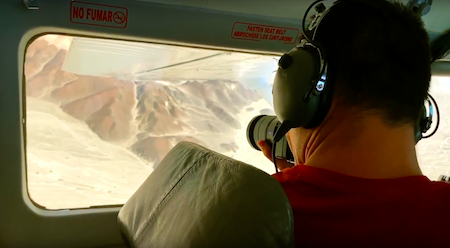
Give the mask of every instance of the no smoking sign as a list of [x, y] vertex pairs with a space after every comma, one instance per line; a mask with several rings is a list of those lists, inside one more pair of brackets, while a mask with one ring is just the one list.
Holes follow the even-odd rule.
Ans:
[[123, 12], [117, 11], [119, 12], [115, 12], [113, 16], [114, 21], [118, 24], [121, 24], [125, 22], [126, 20], [126, 16]]
[[71, 4], [71, 14], [70, 18], [71, 22], [79, 24], [91, 25], [107, 27], [120, 28], [127, 28], [128, 12], [127, 8], [121, 7], [108, 5], [87, 3], [74, 1]]

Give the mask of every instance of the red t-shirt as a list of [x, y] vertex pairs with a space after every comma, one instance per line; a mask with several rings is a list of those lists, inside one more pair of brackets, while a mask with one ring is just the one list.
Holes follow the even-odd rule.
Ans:
[[297, 247], [399, 247], [450, 247], [450, 184], [443, 182], [434, 182], [423, 176], [416, 176], [394, 179], [366, 179], [349, 176], [322, 169], [304, 165], [298, 165], [273, 175], [282, 185], [290, 201], [294, 216], [294, 236]]

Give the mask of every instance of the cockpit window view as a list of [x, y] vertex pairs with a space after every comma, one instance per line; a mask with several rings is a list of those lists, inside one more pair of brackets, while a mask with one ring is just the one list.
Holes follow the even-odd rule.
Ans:
[[[274, 75], [279, 57], [164, 45], [48, 34], [38, 37], [27, 47], [25, 60], [27, 183], [30, 197], [37, 205], [49, 209], [81, 208], [125, 203], [175, 144], [181, 141], [190, 141], [252, 165], [270, 174], [274, 173], [273, 164], [258, 151], [251, 147], [246, 138], [247, 125], [255, 115], [274, 115], [271, 93]], [[442, 174], [450, 174], [448, 159], [450, 155], [450, 134], [447, 130], [449, 118], [442, 118], [439, 132], [429, 139], [422, 140], [417, 146], [419, 162], [424, 174], [435, 180]], [[437, 99], [442, 117], [449, 115], [450, 78], [445, 77], [432, 77], [430, 93]]]

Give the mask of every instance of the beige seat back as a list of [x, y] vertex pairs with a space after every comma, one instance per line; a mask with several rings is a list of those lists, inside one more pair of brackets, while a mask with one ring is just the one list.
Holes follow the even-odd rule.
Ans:
[[293, 232], [293, 216], [289, 202], [282, 188], [277, 181], [264, 172], [254, 167], [209, 150], [193, 143], [181, 142], [171, 150], [155, 170], [123, 207], [120, 212], [118, 218], [120, 229], [131, 247], [141, 248], [148, 247], [184, 248], [193, 247], [294, 247]]

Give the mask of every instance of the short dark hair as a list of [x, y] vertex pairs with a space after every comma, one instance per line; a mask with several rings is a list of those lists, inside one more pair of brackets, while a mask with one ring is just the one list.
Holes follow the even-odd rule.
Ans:
[[316, 39], [323, 47], [327, 55], [331, 75], [335, 75], [334, 93], [340, 96], [344, 104], [358, 109], [374, 111], [381, 114], [383, 118], [387, 123], [395, 125], [416, 122], [423, 107], [423, 103], [427, 96], [431, 74], [430, 64], [431, 54], [428, 34], [420, 17], [401, 3], [383, 0], [349, 0], [348, 4], [343, 4], [340, 9], [336, 6], [336, 12], [330, 11], [328, 18], [324, 18], [317, 33]]

